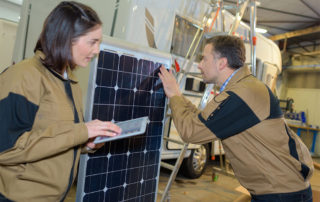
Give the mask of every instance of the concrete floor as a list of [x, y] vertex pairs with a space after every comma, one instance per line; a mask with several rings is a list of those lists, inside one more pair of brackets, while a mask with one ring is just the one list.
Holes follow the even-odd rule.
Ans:
[[[222, 174], [216, 173], [217, 179], [213, 181], [213, 168], [218, 166], [217, 162], [211, 161], [208, 166], [204, 174], [198, 179], [191, 180], [179, 174], [178, 175], [170, 190], [170, 201], [175, 202], [217, 202], [227, 202], [236, 201], [240, 198], [245, 196], [243, 193], [236, 191], [236, 188], [240, 186], [239, 182], [236, 178]], [[161, 169], [159, 183], [159, 189], [164, 190], [168, 180], [170, 172], [164, 169]], [[311, 182], [312, 188], [320, 191], [320, 170], [315, 169]], [[74, 186], [69, 193], [65, 201], [66, 202], [75, 202], [75, 193], [76, 187]], [[157, 202], [160, 202], [161, 196], [159, 193], [157, 197]], [[320, 163], [320, 158], [314, 158], [314, 161]], [[242, 201], [251, 201], [249, 199]]]

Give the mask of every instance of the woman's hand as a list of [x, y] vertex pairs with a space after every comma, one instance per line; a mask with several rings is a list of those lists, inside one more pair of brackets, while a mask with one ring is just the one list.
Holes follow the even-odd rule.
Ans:
[[88, 130], [88, 141], [86, 146], [90, 148], [91, 149], [98, 149], [104, 145], [104, 143], [96, 144], [93, 143], [94, 139], [99, 136], [108, 136], [110, 137], [118, 135], [121, 133], [121, 128], [119, 127], [115, 124], [111, 122], [102, 121], [98, 120], [94, 120], [86, 123], [85, 124]]

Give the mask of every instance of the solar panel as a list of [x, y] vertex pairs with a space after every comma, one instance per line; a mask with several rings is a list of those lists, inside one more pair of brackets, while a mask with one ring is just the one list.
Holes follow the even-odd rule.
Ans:
[[96, 119], [116, 122], [148, 116], [148, 122], [147, 128], [144, 134], [124, 139], [107, 142], [104, 147], [91, 154], [81, 155], [80, 162], [77, 188], [76, 201], [92, 201], [96, 202], [109, 201], [155, 201], [159, 176], [160, 164], [160, 160], [166, 100], [161, 81], [158, 76], [159, 68], [162, 64], [168, 68], [171, 64], [171, 59], [169, 54], [162, 53], [156, 50], [148, 48], [143, 48], [133, 45], [105, 36], [100, 47], [100, 53], [98, 59], [92, 62], [91, 67], [87, 100], [86, 113], [85, 117], [86, 121]]

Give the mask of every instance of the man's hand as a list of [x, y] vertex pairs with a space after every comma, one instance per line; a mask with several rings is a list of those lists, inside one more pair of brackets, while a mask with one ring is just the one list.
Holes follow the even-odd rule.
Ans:
[[103, 146], [105, 144], [103, 143], [97, 144], [97, 145], [93, 143], [94, 139], [99, 136], [115, 136], [121, 133], [121, 128], [119, 127], [115, 124], [111, 122], [107, 122], [98, 120], [94, 120], [86, 123], [85, 124], [88, 130], [88, 141], [86, 145], [88, 147], [91, 149], [97, 149]]
[[171, 70], [168, 72], [166, 68], [163, 65], [160, 69], [160, 73], [158, 73], [159, 76], [162, 82], [164, 88], [165, 94], [166, 94], [168, 98], [170, 98], [177, 95], [178, 96], [182, 95], [181, 94], [179, 87], [173, 74]]

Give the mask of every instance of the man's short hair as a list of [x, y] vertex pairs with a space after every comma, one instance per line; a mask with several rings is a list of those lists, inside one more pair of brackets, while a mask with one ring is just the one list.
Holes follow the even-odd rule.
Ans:
[[222, 35], [224, 36], [216, 36], [211, 38], [207, 40], [207, 44], [211, 44], [213, 47], [213, 51], [219, 55], [221, 57], [226, 57], [228, 62], [228, 66], [234, 69], [237, 69], [243, 66], [245, 62], [246, 58], [245, 53], [245, 47], [243, 42], [239, 37], [227, 35]]

